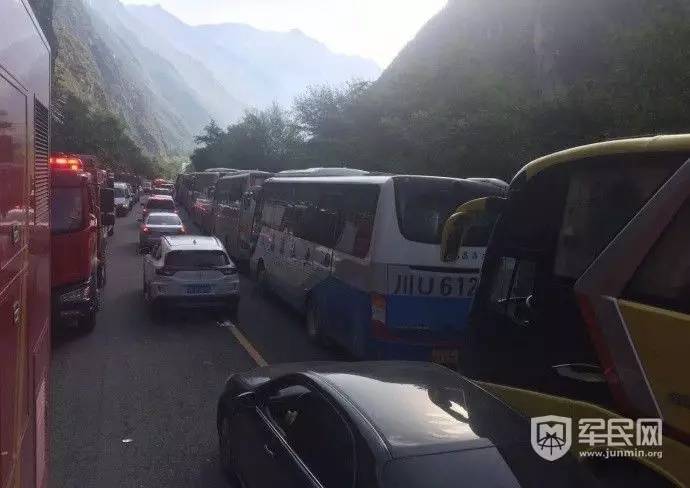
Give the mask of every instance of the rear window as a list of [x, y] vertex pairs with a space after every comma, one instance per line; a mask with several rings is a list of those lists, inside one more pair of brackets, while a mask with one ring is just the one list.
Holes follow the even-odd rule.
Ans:
[[63, 188], [55, 187], [52, 190], [50, 209], [51, 211], [51, 231], [54, 233], [63, 233], [76, 231], [81, 229], [84, 224], [84, 219], [82, 203], [83, 194], [81, 188], [77, 187], [67, 187]]
[[458, 206], [470, 200], [484, 196], [499, 195], [504, 192], [500, 189], [485, 189], [471, 183], [459, 181], [425, 178], [397, 177], [395, 181], [395, 190], [397, 214], [400, 231], [404, 238], [411, 241], [432, 244], [440, 244], [443, 227], [448, 218]]
[[147, 209], [158, 209], [173, 210], [175, 209], [174, 202], [170, 200], [149, 199], [147, 203]]
[[172, 226], [177, 225], [181, 225], [181, 219], [176, 215], [165, 215], [155, 214], [149, 216], [145, 222], [149, 225], [168, 225]]
[[164, 188], [156, 188], [153, 190], [153, 194], [156, 195], [166, 195], [170, 196], [172, 193], [172, 191], [168, 189]]
[[221, 251], [173, 251], [167, 254], [165, 261], [166, 266], [179, 267], [219, 267], [228, 265], [229, 261], [227, 255]]

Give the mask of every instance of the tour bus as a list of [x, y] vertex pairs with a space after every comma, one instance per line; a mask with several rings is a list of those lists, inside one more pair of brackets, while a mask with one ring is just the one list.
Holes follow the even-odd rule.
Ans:
[[418, 359], [453, 364], [457, 361], [458, 335], [463, 328], [477, 284], [483, 248], [469, 249], [463, 261], [451, 266], [442, 263], [438, 254], [442, 228], [446, 219], [459, 203], [484, 196], [504, 195], [504, 187], [485, 182], [426, 176], [386, 176], [309, 177], [277, 177], [265, 181], [262, 193], [261, 226], [256, 247], [251, 259], [251, 267], [262, 287], [271, 289], [296, 308], [306, 313], [308, 335], [316, 341], [336, 341], [357, 357]]
[[0, 1], [0, 23], [3, 27], [0, 34], [0, 357], [0, 487], [48, 487], [50, 366], [50, 212], [49, 201], [50, 187], [49, 156], [50, 152], [51, 62], [50, 47], [26, 0]]
[[193, 178], [191, 183], [191, 187], [186, 200], [186, 210], [191, 213], [192, 220], [197, 223], [198, 218], [194, 210], [194, 206], [198, 197], [206, 198], [210, 196], [219, 178], [229, 172], [233, 172], [236, 170], [208, 171], [193, 173]]
[[229, 255], [240, 262], [247, 262], [250, 257], [252, 230], [256, 208], [256, 200], [255, 195], [266, 179], [270, 178], [274, 174], [256, 169], [221, 178], [217, 183], [207, 230], [218, 237], [224, 244]]
[[681, 486], [690, 486], [690, 363], [687, 358], [690, 339], [690, 134], [610, 141], [562, 151], [531, 162], [515, 175], [505, 202], [496, 200], [486, 207], [491, 216], [463, 207], [446, 224], [443, 256], [451, 262], [465, 243], [466, 230], [474, 225], [474, 217], [495, 221], [459, 364], [464, 374], [476, 379], [529, 416], [558, 415], [572, 418], [573, 428], [583, 418], [661, 419], [663, 423], [663, 457], [636, 458], [658, 475]]

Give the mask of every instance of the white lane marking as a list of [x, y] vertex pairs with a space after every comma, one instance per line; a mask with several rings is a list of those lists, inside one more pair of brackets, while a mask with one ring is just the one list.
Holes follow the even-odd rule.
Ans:
[[266, 361], [251, 343], [240, 331], [235, 324], [227, 320], [217, 324], [222, 327], [228, 328], [236, 339], [258, 366], [262, 367], [269, 365]]

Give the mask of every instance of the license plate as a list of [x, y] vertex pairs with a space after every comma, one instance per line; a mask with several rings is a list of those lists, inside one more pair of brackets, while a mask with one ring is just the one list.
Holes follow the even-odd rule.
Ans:
[[459, 361], [459, 355], [457, 349], [432, 349], [431, 361], [438, 364], [453, 366], [457, 366]]
[[211, 292], [211, 286], [209, 285], [190, 285], [186, 287], [186, 293], [189, 294], [207, 294]]
[[470, 298], [474, 296], [479, 280], [479, 273], [459, 273], [447, 274], [406, 269], [392, 267], [389, 272], [389, 282], [388, 292], [392, 295], [452, 298]]

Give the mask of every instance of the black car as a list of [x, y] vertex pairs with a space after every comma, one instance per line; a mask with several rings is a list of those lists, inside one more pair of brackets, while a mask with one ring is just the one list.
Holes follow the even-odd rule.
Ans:
[[270, 366], [230, 376], [219, 402], [217, 418], [221, 461], [225, 470], [247, 487], [321, 487], [332, 488], [377, 487], [540, 486], [596, 486], [599, 481], [591, 476], [590, 467], [568, 455], [554, 462], [543, 461], [531, 448], [529, 421], [478, 385], [448, 369], [429, 363], [386, 361], [347, 363], [301, 363]]

